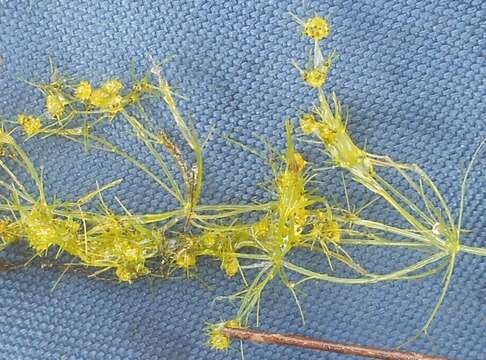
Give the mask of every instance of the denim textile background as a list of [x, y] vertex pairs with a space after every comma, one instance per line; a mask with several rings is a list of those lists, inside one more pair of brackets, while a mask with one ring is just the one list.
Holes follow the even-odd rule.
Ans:
[[[334, 90], [350, 113], [349, 128], [356, 141], [374, 153], [391, 155], [397, 161], [416, 162], [431, 174], [453, 208], [457, 210], [460, 181], [469, 157], [486, 133], [485, 116], [485, 58], [486, 2], [479, 0], [449, 1], [370, 1], [188, 1], [122, 1], [0, 0], [0, 115], [12, 121], [20, 111], [42, 111], [42, 95], [18, 79], [47, 78], [49, 55], [62, 72], [97, 81], [116, 76], [127, 82], [132, 64], [140, 73], [148, 67], [150, 56], [158, 59], [171, 58], [163, 71], [188, 99], [183, 106], [203, 138], [214, 127], [215, 133], [206, 150], [207, 168], [203, 201], [244, 203], [269, 198], [258, 185], [270, 172], [253, 156], [222, 139], [224, 133], [262, 150], [261, 136], [280, 148], [284, 147], [283, 119], [292, 118], [312, 104], [314, 94], [301, 82], [291, 60], [304, 61], [311, 42], [301, 37], [289, 11], [304, 17], [319, 13], [331, 19], [332, 37], [324, 43], [325, 50], [336, 49], [339, 55], [330, 75], [327, 88]], [[146, 279], [130, 285], [96, 281], [77, 274], [66, 274], [55, 291], [49, 292], [60, 272], [32, 267], [19, 271], [0, 274], [0, 359], [239, 359], [237, 343], [229, 352], [217, 353], [208, 348], [203, 330], [206, 321], [219, 321], [237, 311], [231, 303], [213, 302], [214, 296], [233, 293], [239, 287], [222, 276], [217, 263], [209, 262], [200, 267], [200, 278], [151, 283]], [[261, 328], [391, 348], [416, 332], [425, 321], [440, 291], [442, 274], [426, 280], [351, 287], [309, 282], [304, 286], [301, 301], [308, 321], [302, 326], [295, 304], [284, 287], [275, 284], [264, 294]], [[171, 205], [155, 184], [121, 160], [97, 151], [86, 155], [80, 146], [55, 138], [30, 141], [25, 144], [38, 166], [43, 165], [48, 195], [71, 200], [95, 188], [96, 182], [105, 183], [124, 176], [125, 182], [109, 194], [118, 196], [135, 211], [157, 211]], [[478, 257], [460, 255], [449, 293], [429, 333], [440, 354], [460, 359], [486, 359], [486, 261]], [[473, 171], [467, 198], [465, 226], [473, 231], [464, 242], [486, 246], [485, 163], [484, 154]], [[346, 359], [342, 356], [279, 347], [245, 344], [245, 359]], [[124, 124], [115, 122], [107, 131], [115, 142], [134, 152], [138, 149]], [[341, 180], [330, 173], [322, 176], [324, 194], [342, 193]], [[408, 347], [416, 351], [433, 352], [431, 343], [423, 339]], [[375, 254], [375, 268], [403, 260]], [[314, 148], [304, 147], [304, 154], [316, 162], [326, 160]], [[360, 193], [352, 193], [353, 200], [360, 202]]]

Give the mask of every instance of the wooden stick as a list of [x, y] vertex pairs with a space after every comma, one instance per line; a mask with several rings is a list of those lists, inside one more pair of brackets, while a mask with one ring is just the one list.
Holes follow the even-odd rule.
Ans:
[[387, 360], [448, 360], [444, 357], [432, 356], [413, 352], [407, 352], [396, 350], [390, 350], [364, 346], [334, 342], [325, 340], [314, 339], [298, 335], [284, 334], [266, 332], [257, 330], [225, 327], [222, 331], [223, 334], [231, 338], [244, 341], [248, 341], [265, 344], [270, 344], [283, 345], [323, 351], [330, 352]]

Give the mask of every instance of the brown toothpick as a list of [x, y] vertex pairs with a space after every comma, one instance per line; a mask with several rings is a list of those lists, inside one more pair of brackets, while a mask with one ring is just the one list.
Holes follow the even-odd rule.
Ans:
[[396, 350], [390, 350], [358, 345], [341, 343], [324, 340], [315, 339], [298, 335], [284, 334], [260, 331], [251, 329], [235, 328], [226, 327], [222, 330], [223, 334], [231, 338], [244, 341], [248, 341], [265, 344], [270, 344], [283, 345], [323, 351], [330, 352], [387, 360], [448, 360], [444, 357], [433, 356], [412, 352], [407, 352]]

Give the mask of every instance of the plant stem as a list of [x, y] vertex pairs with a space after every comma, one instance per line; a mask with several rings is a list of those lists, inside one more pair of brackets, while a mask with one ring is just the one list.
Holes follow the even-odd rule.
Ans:
[[462, 252], [471, 254], [476, 255], [482, 256], [486, 256], [486, 248], [476, 247], [467, 246], [465, 245], [461, 245], [459, 251]]

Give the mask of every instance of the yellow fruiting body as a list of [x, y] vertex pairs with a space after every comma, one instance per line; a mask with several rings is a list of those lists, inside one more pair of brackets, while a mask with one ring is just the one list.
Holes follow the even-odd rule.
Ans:
[[109, 109], [117, 106], [121, 101], [122, 97], [108, 93], [102, 89], [95, 89], [91, 94], [89, 99], [91, 104], [96, 107], [103, 109]]
[[38, 133], [42, 128], [42, 123], [40, 119], [40, 118], [32, 116], [27, 116], [23, 114], [19, 114], [17, 118], [17, 121], [22, 127], [27, 136], [32, 136]]
[[0, 219], [0, 239], [7, 245], [18, 240], [22, 237], [21, 230], [21, 228], [17, 222], [12, 222], [11, 220], [7, 219]]
[[230, 346], [231, 345], [231, 341], [229, 337], [223, 334], [221, 329], [220, 327], [216, 327], [211, 330], [210, 336], [209, 343], [212, 349], [217, 350], [227, 350]]
[[332, 218], [332, 214], [329, 212], [316, 211], [315, 218], [313, 222], [313, 227], [310, 233], [311, 237], [319, 240], [328, 241], [338, 244], [341, 239], [341, 230], [338, 223]]
[[87, 101], [90, 97], [92, 92], [92, 88], [89, 82], [85, 81], [81, 81], [76, 88], [75, 93], [76, 98], [83, 101]]
[[140, 276], [146, 275], [148, 271], [144, 265], [146, 257], [144, 246], [137, 239], [130, 241], [130, 238], [121, 238], [118, 242], [114, 243], [114, 248], [118, 254], [118, 263], [116, 266], [116, 274], [121, 281], [129, 281]]
[[140, 80], [135, 82], [132, 86], [129, 93], [123, 98], [123, 102], [127, 104], [138, 104], [141, 99], [142, 95], [146, 94], [149, 95], [153, 95], [157, 94], [156, 87], [149, 82], [147, 78], [143, 78]]
[[141, 263], [135, 262], [133, 263], [126, 263], [120, 264], [116, 266], [116, 271], [115, 273], [119, 280], [123, 282], [130, 282], [137, 278], [148, 274], [149, 270]]
[[300, 118], [300, 127], [303, 133], [307, 135], [311, 134], [311, 133], [317, 129], [318, 125], [316, 119], [314, 115], [310, 113], [305, 113], [307, 114], [303, 114]]
[[323, 39], [328, 37], [330, 33], [330, 27], [327, 21], [323, 18], [319, 16], [315, 16], [306, 20], [303, 26], [304, 27], [303, 31], [304, 35], [305, 35], [314, 40], [319, 41]]
[[255, 224], [253, 225], [252, 230], [253, 234], [257, 239], [262, 237], [266, 235], [268, 232], [270, 227], [270, 223], [269, 218], [266, 216], [259, 221]]
[[[325, 123], [320, 123], [314, 130], [319, 138], [323, 141], [323, 143], [329, 146], [331, 146], [334, 144], [339, 143], [340, 138], [339, 140], [337, 137], [338, 133], [329, 126], [329, 124]], [[342, 134], [343, 132], [342, 131], [338, 134]]]
[[48, 113], [52, 116], [56, 118], [60, 118], [63, 115], [65, 107], [65, 100], [59, 95], [53, 94], [49, 94], [46, 98], [46, 106]]
[[201, 240], [202, 243], [205, 248], [210, 248], [214, 246], [216, 242], [216, 235], [212, 232], [207, 232], [202, 235]]
[[93, 90], [89, 98], [90, 104], [102, 110], [108, 112], [112, 116], [114, 116], [122, 110], [123, 110], [123, 98], [120, 94], [120, 92], [123, 87], [122, 83], [118, 80], [108, 80], [102, 84], [100, 88]]
[[123, 84], [118, 80], [108, 80], [102, 84], [101, 89], [107, 93], [108, 94], [114, 96], [118, 95], [123, 87]]
[[38, 254], [44, 254], [51, 246], [56, 245], [70, 253], [76, 256], [77, 252], [78, 232], [81, 225], [73, 221], [56, 218], [47, 204], [39, 203], [33, 209], [22, 213], [21, 226], [32, 248], [34, 248]]
[[153, 87], [154, 87], [146, 78], [142, 78], [141, 80], [135, 82], [132, 87], [132, 92], [139, 93], [147, 93], [153, 91]]
[[229, 277], [232, 277], [236, 275], [239, 271], [240, 266], [239, 263], [237, 256], [233, 253], [229, 253], [224, 255], [222, 265], [225, 272]]
[[328, 72], [328, 67], [326, 66], [321, 66], [319, 67], [304, 71], [302, 75], [303, 79], [310, 87], [317, 88], [322, 88], [324, 85], [326, 81]]
[[241, 328], [240, 321], [234, 319], [221, 323], [209, 325], [209, 344], [212, 349], [217, 350], [226, 350], [230, 347], [231, 343], [231, 339], [227, 336], [223, 334], [224, 328]]

